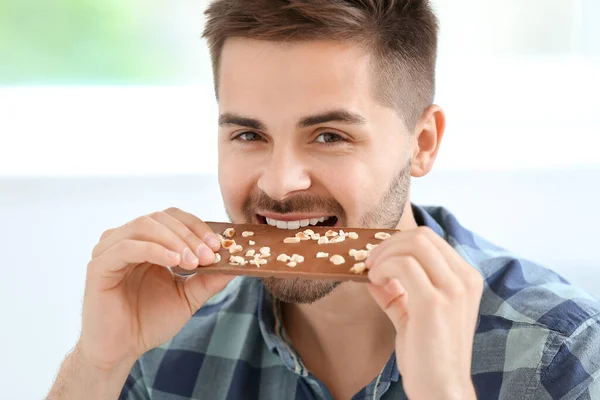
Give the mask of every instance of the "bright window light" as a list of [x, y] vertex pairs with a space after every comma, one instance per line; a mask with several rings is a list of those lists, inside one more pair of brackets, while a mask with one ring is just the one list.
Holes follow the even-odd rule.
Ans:
[[[102, 3], [103, 14], [89, 22], [85, 16], [94, 11], [78, 4], [76, 18], [62, 22], [61, 7], [75, 7], [76, 2], [55, 2], [42, 20], [33, 18], [42, 11], [15, 0], [0, 4], [0, 61], [0, 176], [131, 175], [216, 173], [217, 104], [214, 100], [209, 56], [201, 38], [204, 2], [182, 2], [152, 1], [143, 15], [132, 13], [132, 4], [113, 1]], [[433, 2], [441, 22], [436, 102], [444, 108], [449, 122], [436, 169], [485, 170], [599, 168], [600, 114], [597, 110], [600, 74], [600, 2], [593, 0], [546, 0], [487, 2], [476, 0], [438, 0]], [[42, 35], [21, 34], [33, 19]], [[61, 22], [62, 30], [51, 29]]]

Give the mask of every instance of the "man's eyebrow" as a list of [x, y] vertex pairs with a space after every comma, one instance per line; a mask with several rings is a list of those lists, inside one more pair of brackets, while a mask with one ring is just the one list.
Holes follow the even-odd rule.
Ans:
[[[342, 109], [336, 109], [313, 115], [302, 118], [298, 123], [298, 127], [304, 128], [329, 122], [336, 122], [348, 124], [363, 124], [367, 121], [362, 115]], [[219, 126], [238, 126], [245, 127], [257, 130], [266, 130], [266, 125], [257, 119], [249, 117], [245, 117], [235, 113], [228, 112], [220, 115], [219, 118]]]
[[238, 114], [232, 113], [224, 113], [219, 116], [219, 126], [238, 126], [245, 127], [257, 130], [265, 130], [266, 128], [262, 122], [255, 118], [245, 117]]
[[329, 122], [338, 122], [348, 124], [363, 124], [367, 121], [362, 115], [342, 109], [338, 109], [325, 112], [320, 114], [309, 116], [302, 118], [298, 124], [299, 127], [309, 127], [313, 125], [321, 124]]

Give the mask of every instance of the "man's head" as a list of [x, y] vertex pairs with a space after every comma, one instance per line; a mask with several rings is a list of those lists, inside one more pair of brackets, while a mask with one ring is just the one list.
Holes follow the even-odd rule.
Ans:
[[[337, 0], [216, 0], [207, 9], [208, 19], [204, 35], [208, 40], [213, 61], [216, 94], [219, 102], [219, 180], [227, 211], [233, 222], [271, 223], [283, 228], [294, 228], [310, 223], [340, 226], [395, 228], [408, 207], [410, 177], [428, 173], [436, 156], [444, 127], [444, 118], [440, 109], [433, 105], [437, 33], [437, 22], [426, 0]], [[333, 290], [337, 282], [265, 279], [266, 288], [283, 301], [304, 303], [315, 301]]]

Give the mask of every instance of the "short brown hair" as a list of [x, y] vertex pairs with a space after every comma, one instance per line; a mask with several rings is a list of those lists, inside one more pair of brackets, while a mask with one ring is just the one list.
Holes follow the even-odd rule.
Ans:
[[270, 41], [308, 41], [319, 40], [352, 41], [363, 46], [372, 53], [374, 62], [376, 98], [386, 105], [397, 108], [410, 130], [416, 124], [424, 111], [433, 101], [435, 90], [435, 67], [437, 55], [438, 22], [428, 0], [214, 0], [205, 11], [207, 18], [203, 37], [207, 39], [212, 61], [216, 92], [218, 87], [220, 58], [226, 38], [239, 37]]

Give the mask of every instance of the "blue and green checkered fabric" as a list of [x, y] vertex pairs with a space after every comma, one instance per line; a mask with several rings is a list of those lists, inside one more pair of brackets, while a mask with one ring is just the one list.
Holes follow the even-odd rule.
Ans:
[[[600, 302], [589, 294], [573, 286], [556, 274], [534, 263], [514, 256], [465, 229], [452, 214], [442, 208], [412, 206], [417, 220], [422, 225], [428, 226], [450, 243], [462, 257], [481, 272], [486, 283], [481, 305], [473, 352], [472, 377], [479, 399], [563, 399], [600, 400]], [[143, 355], [134, 366], [123, 388], [120, 399], [188, 400], [289, 399], [301, 400], [318, 399], [332, 399], [324, 384], [311, 375], [287, 338], [281, 322], [279, 305], [264, 289], [259, 278], [238, 277], [196, 313], [189, 322], [173, 339]], [[354, 396], [352, 400], [371, 399], [407, 399], [393, 353], [373, 381]]]

